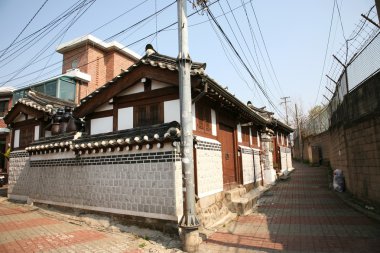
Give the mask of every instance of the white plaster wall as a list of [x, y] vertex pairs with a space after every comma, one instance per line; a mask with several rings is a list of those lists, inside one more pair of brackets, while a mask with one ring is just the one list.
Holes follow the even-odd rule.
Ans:
[[34, 136], [34, 140], [39, 140], [40, 134], [40, 126], [38, 125], [36, 126], [35, 127]]
[[216, 151], [197, 149], [196, 153], [197, 155], [197, 177], [198, 195], [200, 198], [214, 194], [223, 191], [223, 179], [222, 162], [222, 158], [221, 151]]
[[175, 180], [175, 211], [179, 222], [183, 214], [183, 181], [182, 166], [181, 162], [175, 162], [175, 176], [174, 174]]
[[217, 136], [217, 131], [216, 118], [216, 114], [215, 110], [211, 109], [211, 117], [212, 131], [212, 135]]
[[286, 154], [287, 158], [286, 157], [287, 162], [287, 166], [288, 170], [291, 169], [293, 169], [292, 163], [292, 159], [291, 154], [290, 152]]
[[113, 130], [113, 116], [109, 116], [111, 117], [106, 117], [94, 119], [91, 120], [91, 135], [102, 133], [112, 132]]
[[281, 171], [282, 173], [286, 173], [287, 171], [287, 157], [285, 152], [280, 151], [281, 165]]
[[126, 89], [120, 93], [119, 92], [118, 96], [122, 96], [127, 95], [134, 94], [142, 92], [144, 92], [144, 83], [140, 82], [136, 84], [131, 87], [130, 87]]
[[237, 126], [237, 134], [238, 142], [242, 142], [242, 131], [241, 126], [239, 123]]
[[121, 130], [133, 128], [133, 107], [126, 107], [128, 108], [124, 108], [118, 109], [118, 130]]
[[113, 105], [108, 103], [107, 101], [106, 103], [105, 103], [97, 108], [96, 107], [95, 112], [104, 111], [105, 111], [113, 109]]
[[257, 130], [257, 144], [259, 148], [261, 146], [260, 139], [260, 134]]
[[253, 145], [252, 135], [252, 131], [250, 127], [249, 130], [249, 139], [250, 145]]
[[18, 129], [19, 130], [15, 130], [14, 133], [14, 142], [13, 146], [14, 148], [18, 148], [19, 147], [20, 137], [20, 130]]
[[20, 114], [15, 118], [14, 122], [20, 122], [26, 120], [26, 118], [24, 114]]
[[180, 103], [179, 99], [174, 100], [166, 101], [164, 103], [164, 122], [167, 123], [174, 121], [176, 121], [180, 123]]
[[195, 108], [195, 104], [192, 104], [192, 110], [191, 108], [192, 112], [192, 117], [193, 131], [197, 130], [196, 129], [196, 118], [195, 114], [196, 116], [195, 112], [196, 114]]
[[263, 177], [262, 173], [262, 169], [260, 159], [260, 150], [258, 149], [253, 149], [254, 169], [255, 167], [256, 182], [262, 181], [262, 177]]
[[[254, 169], [253, 154], [247, 154], [243, 152], [241, 152], [242, 160], [243, 182], [243, 184], [247, 184], [255, 182], [254, 181], [254, 177], [255, 177], [254, 173], [255, 173]], [[249, 147], [248, 149], [250, 149]]]
[[172, 86], [172, 85], [158, 81], [154, 80], [152, 80], [151, 88], [152, 90], [164, 88]]

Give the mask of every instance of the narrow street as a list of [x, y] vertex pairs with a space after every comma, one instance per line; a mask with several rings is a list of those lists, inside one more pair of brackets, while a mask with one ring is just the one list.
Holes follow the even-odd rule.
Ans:
[[200, 252], [300, 252], [380, 252], [380, 224], [349, 207], [328, 188], [327, 171], [324, 167], [311, 167], [298, 163], [294, 163], [295, 170], [288, 180], [280, 182], [269, 191], [264, 194], [259, 201], [257, 212], [250, 215], [241, 217], [235, 222], [231, 223], [212, 235], [207, 241], [202, 244]]

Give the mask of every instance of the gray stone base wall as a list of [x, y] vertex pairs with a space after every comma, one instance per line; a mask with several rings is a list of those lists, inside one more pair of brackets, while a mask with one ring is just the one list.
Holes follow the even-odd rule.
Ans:
[[[182, 185], [181, 169], [178, 154], [169, 146], [165, 149], [156, 149], [140, 151], [110, 152], [77, 156], [70, 152], [44, 154], [31, 156], [30, 160], [22, 170], [22, 178], [20, 175], [14, 182], [14, 193], [28, 196], [28, 201], [97, 211], [160, 219], [177, 221], [182, 212], [182, 196], [176, 196], [180, 193], [176, 189]], [[12, 169], [18, 167], [13, 165]]]
[[29, 177], [28, 179], [29, 161], [30, 159], [28, 153], [24, 151], [13, 151], [10, 155], [9, 161], [10, 167], [9, 165], [8, 190], [8, 195], [14, 196], [14, 199], [21, 200], [26, 200], [29, 190]]

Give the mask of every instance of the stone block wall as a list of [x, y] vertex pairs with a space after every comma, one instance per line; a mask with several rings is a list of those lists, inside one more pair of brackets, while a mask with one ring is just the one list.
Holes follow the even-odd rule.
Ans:
[[29, 166], [25, 166], [20, 177], [14, 181], [13, 193], [27, 196], [31, 202], [35, 202], [65, 206], [97, 211], [168, 220], [178, 221], [182, 214], [182, 172], [178, 155], [170, 146], [162, 149], [110, 152], [77, 156], [70, 152], [54, 153], [30, 156]]
[[197, 187], [197, 193], [200, 198], [214, 194], [223, 191], [223, 177], [222, 160], [221, 145], [218, 141], [211, 139], [197, 136], [196, 155], [196, 165]]
[[[333, 169], [341, 169], [345, 175], [346, 189], [360, 199], [380, 205], [380, 100], [377, 98], [380, 93], [380, 71], [345, 96], [343, 101], [331, 117], [331, 125], [329, 130], [316, 136], [311, 136], [304, 140], [304, 145], [305, 149], [312, 146], [317, 146], [321, 148], [322, 162], [329, 162]], [[311, 160], [309, 156], [305, 158]]]
[[29, 173], [30, 169], [29, 166], [29, 162], [30, 158], [28, 153], [24, 151], [13, 151], [10, 155], [9, 162], [8, 193], [8, 197], [11, 197], [16, 200], [26, 200], [29, 190], [30, 182]]
[[333, 169], [342, 169], [345, 176], [347, 190], [349, 191], [362, 200], [366, 200], [376, 202], [376, 204], [380, 205], [380, 124], [380, 116], [348, 127], [340, 127], [331, 132], [331, 137], [337, 139], [337, 143], [332, 142], [331, 165]]

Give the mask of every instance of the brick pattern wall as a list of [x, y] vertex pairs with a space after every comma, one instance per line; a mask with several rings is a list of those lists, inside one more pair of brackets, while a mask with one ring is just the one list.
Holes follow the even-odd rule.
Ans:
[[107, 56], [106, 59], [106, 66], [107, 72], [106, 77], [107, 81], [110, 80], [119, 74], [120, 74], [122, 69], [126, 69], [134, 63], [132, 60], [117, 52], [113, 52], [113, 53]]
[[204, 138], [202, 136], [202, 140], [197, 140], [196, 155], [197, 179], [197, 191], [200, 198], [214, 194], [223, 191], [223, 178], [222, 161], [221, 144], [215, 140]]
[[79, 70], [90, 75], [92, 80], [87, 84], [81, 85], [79, 93], [80, 99], [88, 95], [95, 90], [116, 76], [121, 73], [121, 69], [126, 69], [134, 63], [134, 61], [116, 51], [108, 52], [102, 50], [92, 45], [84, 45], [67, 52], [63, 56], [63, 64], [62, 73], [66, 73], [67, 70], [72, 69], [72, 63], [75, 59], [79, 62], [77, 63]]
[[[63, 153], [59, 154], [47, 154], [30, 157], [30, 164], [25, 162], [26, 157], [19, 154], [12, 161], [13, 194], [24, 195], [29, 197], [34, 201], [106, 212], [139, 216], [160, 219], [177, 221], [182, 214], [182, 172], [178, 156], [170, 146], [163, 150], [153, 149], [152, 152], [132, 151], [117, 155], [101, 154], [87, 154], [77, 158], [74, 154]], [[58, 158], [61, 154], [64, 158]]]
[[89, 165], [98, 165], [121, 164], [128, 164], [151, 163], [160, 163], [180, 161], [180, 157], [172, 151], [166, 151], [164, 152], [134, 153], [130, 154], [116, 155], [110, 155], [86, 157], [63, 158], [61, 159], [46, 159], [40, 160], [30, 161], [30, 167], [55, 166], [75, 166], [80, 165], [84, 166]]

